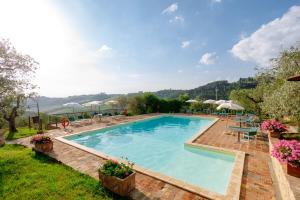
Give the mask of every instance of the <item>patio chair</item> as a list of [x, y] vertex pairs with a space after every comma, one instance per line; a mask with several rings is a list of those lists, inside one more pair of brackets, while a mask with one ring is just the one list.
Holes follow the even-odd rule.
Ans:
[[76, 120], [74, 116], [70, 116], [69, 118], [68, 116], [68, 120], [71, 122], [77, 121]]
[[244, 134], [243, 139], [249, 140], [247, 141], [250, 142], [250, 139], [255, 139], [255, 143], [256, 142], [256, 138], [258, 130], [258, 128], [256, 127], [243, 127], [233, 126], [229, 126], [229, 129], [235, 132], [239, 132]]
[[250, 142], [250, 138], [251, 139], [255, 140], [255, 144], [257, 140], [257, 129], [256, 128], [252, 128], [254, 129], [248, 132], [244, 132], [243, 140], [244, 139], [248, 140], [248, 144]]

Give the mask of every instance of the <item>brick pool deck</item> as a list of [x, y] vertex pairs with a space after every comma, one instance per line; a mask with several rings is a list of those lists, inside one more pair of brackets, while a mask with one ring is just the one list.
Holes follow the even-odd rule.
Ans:
[[[237, 136], [229, 135], [225, 134], [226, 120], [219, 120], [194, 141], [196, 143], [229, 149], [242, 151], [246, 153], [241, 189], [240, 199], [254, 200], [275, 199], [275, 194], [273, 186], [272, 177], [270, 171], [270, 162], [268, 141], [259, 136], [256, 142], [245, 142], [237, 143]], [[187, 199], [200, 200], [205, 198], [190, 192], [143, 174], [137, 173], [136, 180], [136, 189], [130, 193], [130, 197], [133, 199], [172, 199], [183, 200]], [[104, 162], [102, 158], [95, 155], [56, 140], [54, 140], [54, 151], [48, 154], [48, 155], [65, 164], [81, 172], [98, 179], [98, 175], [97, 170], [100, 164]], [[154, 115], [143, 115], [141, 116], [127, 117], [123, 119], [113, 120], [105, 120], [101, 123], [94, 123], [91, 125], [75, 128], [73, 128], [73, 133], [105, 127], [116, 124], [146, 118]], [[49, 131], [45, 133], [53, 138], [59, 136], [68, 135], [64, 131], [57, 129]], [[29, 138], [24, 138], [15, 141], [15, 143], [21, 144], [27, 146], [31, 146], [29, 142]], [[228, 124], [232, 125], [235, 123], [229, 120]]]

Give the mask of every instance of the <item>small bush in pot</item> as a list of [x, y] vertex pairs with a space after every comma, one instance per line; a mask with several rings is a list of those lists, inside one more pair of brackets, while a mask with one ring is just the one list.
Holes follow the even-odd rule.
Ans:
[[53, 142], [51, 138], [50, 137], [39, 134], [37, 135], [36, 135], [32, 137], [30, 142], [35, 145], [35, 150], [42, 152], [49, 152], [53, 150]]
[[290, 175], [300, 178], [300, 142], [293, 140], [287, 141], [289, 140], [281, 140], [276, 143], [275, 143], [271, 153], [273, 157], [277, 158], [280, 162], [285, 163], [287, 163], [287, 173]]
[[261, 126], [262, 129], [264, 130], [268, 130], [270, 133], [271, 137], [279, 138], [281, 133], [287, 130], [286, 126], [284, 125], [280, 122], [274, 119], [270, 120], [263, 121], [263, 122]]
[[119, 162], [112, 160], [108, 160], [100, 167], [99, 172], [99, 178], [101, 181], [104, 187], [121, 196], [127, 196], [131, 190], [132, 191], [135, 187], [135, 173], [133, 170], [133, 163], [127, 161], [127, 163]]

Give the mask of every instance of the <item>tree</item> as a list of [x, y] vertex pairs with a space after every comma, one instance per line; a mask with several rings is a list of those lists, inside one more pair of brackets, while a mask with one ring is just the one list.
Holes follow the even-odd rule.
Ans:
[[190, 97], [188, 93], [183, 93], [185, 94], [181, 94], [179, 97], [179, 100], [184, 103], [188, 100], [190, 99]]
[[256, 112], [259, 117], [261, 118], [262, 113], [261, 104], [263, 101], [263, 89], [258, 86], [257, 88], [253, 89], [248, 89], [232, 90], [230, 94], [230, 99], [237, 101], [239, 104], [245, 108], [245, 110], [252, 111]]
[[129, 111], [133, 113], [134, 114], [144, 114], [146, 113], [146, 109], [145, 102], [143, 96], [139, 95], [135, 96], [134, 96], [129, 99], [128, 103], [128, 107]]
[[124, 110], [125, 110], [128, 104], [128, 98], [124, 95], [120, 96], [117, 98], [118, 103], [123, 111]]
[[300, 84], [296, 82], [290, 82], [286, 80], [291, 76], [298, 75], [300, 74], [300, 46], [298, 43], [297, 46], [284, 51], [277, 58], [273, 60], [273, 68], [265, 70], [259, 74], [259, 78], [265, 81], [260, 81], [260, 85], [265, 88], [264, 97], [264, 101], [262, 105], [263, 111], [272, 116], [278, 118], [285, 116], [290, 116], [296, 120], [300, 123], [299, 115], [300, 111], [299, 104], [300, 106]]
[[25, 55], [18, 52], [16, 50], [8, 40], [1, 39], [0, 42], [0, 110], [3, 114], [3, 118], [8, 122], [9, 126], [9, 132], [12, 133], [17, 132], [15, 121], [16, 118], [28, 91], [31, 91], [35, 86], [31, 83], [34, 73], [37, 68], [38, 63], [34, 59], [28, 55]]
[[154, 113], [159, 111], [159, 100], [154, 94], [150, 93], [144, 93], [143, 98], [145, 103], [146, 109], [146, 113]]
[[2, 113], [0, 113], [0, 147], [4, 145], [5, 143], [4, 134], [4, 130], [2, 129], [4, 125], [4, 120], [2, 116], [1, 118]]

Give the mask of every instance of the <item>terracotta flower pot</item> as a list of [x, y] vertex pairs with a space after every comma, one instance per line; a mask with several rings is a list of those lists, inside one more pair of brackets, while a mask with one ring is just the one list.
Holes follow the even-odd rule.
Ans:
[[35, 143], [35, 150], [41, 152], [49, 152], [53, 150], [53, 143], [51, 140], [50, 142], [44, 143]]
[[300, 178], [300, 168], [299, 167], [295, 167], [288, 163], [287, 166], [287, 174], [288, 174], [295, 177]]
[[270, 132], [270, 136], [274, 138], [279, 138], [280, 136], [280, 132], [275, 131], [273, 130], [268, 131]]
[[101, 181], [103, 186], [113, 192], [121, 196], [127, 196], [131, 190], [132, 191], [135, 187], [135, 177], [136, 173], [134, 172], [127, 177], [123, 179], [113, 176], [108, 176], [104, 174], [99, 171], [99, 178]]

